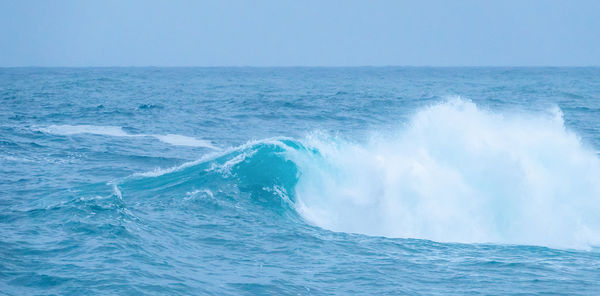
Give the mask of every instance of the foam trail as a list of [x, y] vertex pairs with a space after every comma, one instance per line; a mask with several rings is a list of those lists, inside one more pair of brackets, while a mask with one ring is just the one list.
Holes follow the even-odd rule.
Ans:
[[297, 165], [301, 174], [295, 189], [297, 210], [309, 222], [329, 230], [393, 237], [420, 238], [446, 242], [483, 242], [542, 245], [551, 247], [584, 248], [600, 244], [600, 161], [594, 151], [584, 146], [576, 135], [565, 128], [560, 110], [554, 110], [549, 114], [500, 114], [482, 110], [470, 101], [455, 99], [419, 111], [405, 128], [393, 135], [375, 136], [363, 145], [324, 135], [309, 136], [304, 144], [319, 153], [308, 153], [303, 149], [287, 151], [287, 157]]
[[84, 133], [89, 134], [101, 135], [119, 137], [152, 137], [157, 139], [162, 142], [177, 146], [203, 147], [216, 150], [220, 149], [211, 144], [210, 141], [198, 139], [186, 136], [174, 134], [161, 135], [155, 134], [130, 134], [124, 131], [121, 127], [115, 126], [76, 125], [52, 125], [47, 127], [38, 129], [41, 131], [47, 133], [59, 135], [71, 135]]
[[52, 134], [61, 135], [70, 135], [86, 133], [89, 134], [102, 135], [120, 137], [125, 137], [132, 136], [124, 131], [121, 127], [115, 126], [106, 126], [84, 125], [50, 125], [50, 126], [43, 128], [38, 129], [43, 132]]
[[213, 149], [218, 150], [218, 148], [214, 146], [208, 141], [186, 136], [174, 134], [169, 134], [165, 135], [150, 135], [165, 143], [178, 146], [204, 147]]

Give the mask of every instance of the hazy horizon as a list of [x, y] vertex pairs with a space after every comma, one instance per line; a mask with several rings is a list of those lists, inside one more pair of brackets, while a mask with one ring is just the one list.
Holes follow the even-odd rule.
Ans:
[[361, 2], [357, 1], [299, 2], [286, 1], [228, 2], [159, 1], [95, 2], [61, 1], [52, 2], [30, 1], [0, 1], [0, 67], [575, 67], [600, 66], [600, 20], [597, 16], [600, 6], [599, 1], [509, 1], [494, 3], [469, 0], [456, 2], [429, 0], [417, 3], [390, 1]]

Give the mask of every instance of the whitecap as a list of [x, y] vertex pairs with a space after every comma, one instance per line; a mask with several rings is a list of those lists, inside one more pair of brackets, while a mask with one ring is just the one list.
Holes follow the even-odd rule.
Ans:
[[304, 141], [304, 145], [320, 152], [316, 154], [298, 150], [287, 150], [287, 157], [295, 163], [301, 173], [295, 189], [297, 211], [310, 223], [329, 230], [389, 237], [426, 239], [444, 242], [524, 244], [571, 248], [587, 248], [600, 243], [600, 161], [594, 150], [586, 146], [576, 134], [566, 128], [560, 112], [548, 114], [503, 114], [481, 109], [468, 100], [452, 99], [447, 102], [431, 106], [417, 112], [406, 126], [391, 134], [377, 135], [362, 143], [322, 135], [310, 136]]

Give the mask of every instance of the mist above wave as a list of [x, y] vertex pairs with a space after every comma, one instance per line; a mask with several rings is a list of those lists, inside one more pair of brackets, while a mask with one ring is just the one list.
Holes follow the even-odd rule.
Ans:
[[317, 150], [317, 154], [295, 149], [288, 150], [287, 157], [293, 160], [301, 173], [295, 190], [297, 211], [309, 222], [329, 230], [393, 237], [419, 238], [445, 242], [482, 242], [542, 245], [555, 247], [582, 248], [600, 244], [600, 163], [594, 152], [583, 145], [577, 135], [565, 128], [560, 110], [556, 109], [548, 113], [501, 114], [480, 109], [471, 101], [454, 99], [417, 111], [407, 126], [392, 134], [375, 136], [365, 143], [357, 143], [321, 134], [314, 134], [303, 141], [305, 146]]

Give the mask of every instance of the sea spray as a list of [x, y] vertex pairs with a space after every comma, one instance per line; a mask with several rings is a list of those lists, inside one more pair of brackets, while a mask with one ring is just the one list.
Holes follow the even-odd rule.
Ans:
[[407, 125], [391, 135], [378, 135], [363, 144], [321, 134], [309, 136], [303, 144], [317, 150], [318, 154], [305, 153], [301, 150], [288, 150], [288, 157], [294, 161], [301, 173], [296, 189], [297, 210], [311, 223], [330, 230], [390, 237], [419, 238], [445, 242], [523, 244], [573, 248], [586, 248], [600, 243], [600, 162], [596, 154], [581, 143], [576, 134], [566, 129], [560, 112], [532, 114], [501, 114], [484, 110], [467, 100], [453, 99], [418, 111]]

